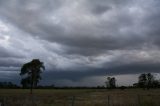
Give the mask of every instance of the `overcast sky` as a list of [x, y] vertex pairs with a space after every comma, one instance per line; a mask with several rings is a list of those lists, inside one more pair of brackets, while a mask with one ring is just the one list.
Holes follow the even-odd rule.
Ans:
[[0, 81], [12, 81], [19, 84], [20, 75], [19, 77], [20, 68], [23, 64], [37, 58], [44, 62], [46, 69], [43, 74], [42, 84], [54, 84], [62, 86], [68, 85], [77, 86], [84, 86], [103, 85], [106, 78], [106, 76], [116, 76], [118, 80], [119, 84], [127, 84], [136, 82], [138, 74], [146, 72], [159, 73], [160, 71], [160, 0], [0, 0]]

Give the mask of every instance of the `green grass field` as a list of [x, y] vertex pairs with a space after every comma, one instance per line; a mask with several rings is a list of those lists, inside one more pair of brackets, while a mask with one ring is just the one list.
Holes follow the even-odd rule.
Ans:
[[6, 106], [160, 106], [160, 89], [143, 90], [141, 89], [128, 89], [122, 90], [114, 89], [116, 90], [98, 89], [36, 89], [33, 91], [34, 93], [33, 95], [29, 94], [29, 90], [27, 89], [0, 89], [0, 100], [5, 102]]

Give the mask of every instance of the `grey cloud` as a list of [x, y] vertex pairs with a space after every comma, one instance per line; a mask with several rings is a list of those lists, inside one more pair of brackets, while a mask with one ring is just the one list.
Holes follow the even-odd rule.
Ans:
[[130, 73], [134, 74], [144, 72], [159, 72], [160, 59], [159, 55], [160, 39], [159, 35], [160, 21], [159, 22], [160, 14], [159, 1], [153, 0], [148, 1], [142, 0], [76, 0], [78, 1], [70, 0], [29, 0], [25, 1], [17, 0], [8, 1], [0, 0], [0, 21], [5, 21], [5, 25], [9, 28], [9, 32], [0, 32], [0, 37], [7, 36], [5, 34], [10, 37], [9, 43], [0, 46], [0, 71], [16, 71], [23, 64], [33, 58], [40, 58], [45, 63], [47, 71], [44, 74], [45, 81], [50, 80], [68, 80], [72, 82], [75, 80], [79, 81], [84, 78], [88, 78], [92, 76], [102, 76], [106, 74], [126, 74]]
[[[46, 15], [41, 13], [44, 13], [42, 8], [40, 8], [40, 11], [36, 10], [34, 11], [28, 10], [24, 7], [18, 10], [18, 6], [14, 6], [10, 4], [8, 8], [7, 9], [9, 8], [14, 12], [10, 13], [9, 10], [2, 9], [1, 13], [5, 16], [9, 18], [13, 23], [17, 25], [23, 30], [30, 33], [34, 36], [39, 36], [48, 40], [66, 45], [78, 47], [80, 48], [79, 50], [84, 47], [89, 48], [95, 48], [112, 49], [116, 49], [123, 47], [125, 48], [132, 38], [126, 39], [125, 43], [123, 37], [121, 38], [122, 35], [119, 32], [120, 28], [125, 26], [123, 26], [123, 24], [129, 22], [130, 24], [131, 20], [132, 19], [126, 17], [130, 16], [119, 11], [114, 11], [119, 14], [111, 20], [116, 20], [114, 21], [104, 21], [98, 20], [98, 23], [102, 23], [101, 26], [102, 27], [92, 24], [87, 27], [92, 27], [90, 28], [85, 27], [81, 26], [80, 27], [78, 22], [75, 27], [72, 23], [67, 26], [72, 28], [72, 25], [73, 27], [73, 28], [69, 33], [64, 27], [62, 22], [62, 25], [56, 25], [50, 22], [53, 20], [49, 20], [45, 17], [51, 13], [50, 11], [46, 12]], [[102, 3], [98, 2], [92, 3], [90, 1], [90, 5], [94, 4], [93, 5], [93, 7], [98, 8], [100, 4], [107, 5], [107, 6], [111, 4], [110, 1], [104, 2], [106, 1], [102, 1]], [[19, 5], [19, 1], [13, 3], [16, 5]], [[120, 3], [121, 2], [115, 2], [117, 3], [112, 3], [112, 4], [116, 5]], [[39, 5], [43, 3], [39, 2], [36, 4]], [[26, 2], [28, 3], [23, 3], [26, 5], [31, 2]], [[119, 37], [112, 37], [114, 36], [121, 36]], [[98, 5], [98, 7], [94, 6], [94, 5]], [[127, 19], [131, 19], [130, 20], [127, 21]], [[129, 45], [134, 46], [134, 45], [131, 44]], [[95, 10], [98, 11], [100, 10]]]
[[12, 66], [16, 67], [20, 67], [22, 63], [21, 61], [15, 58], [0, 58], [0, 66], [4, 66], [7, 67], [8, 65], [8, 67]]
[[13, 51], [9, 50], [8, 50], [5, 48], [0, 46], [0, 51], [1, 49], [0, 53], [0, 57], [7, 58], [11, 57], [18, 58], [23, 58], [23, 55], [17, 54]]
[[88, 0], [86, 5], [86, 9], [88, 9], [94, 14], [100, 15], [110, 10], [111, 9], [112, 9], [111, 5], [110, 7], [108, 3], [105, 3], [105, 1], [101, 1], [103, 0], [96, 2], [98, 1], [94, 1]]
[[20, 71], [20, 67], [12, 66], [8, 66], [10, 65], [6, 66], [0, 66], [0, 70], [3, 72], [13, 72], [11, 71], [15, 72], [19, 72]]
[[[105, 68], [85, 70], [79, 71], [73, 71], [65, 70], [67, 71], [57, 70], [47, 71], [42, 74], [42, 79], [43, 79], [41, 83], [44, 84], [54, 84], [63, 86], [64, 85], [68, 85], [69, 83], [64, 81], [78, 82], [80, 83], [82, 79], [88, 78], [93, 76], [97, 76], [102, 77], [100, 76], [105, 76], [120, 75], [128, 73], [133, 74], [137, 74], [147, 72], [152, 72], [156, 73], [159, 72], [160, 64], [146, 63], [131, 63], [133, 64], [128, 64], [115, 67], [113, 67], [106, 69]], [[16, 78], [17, 80], [15, 82], [20, 81]], [[56, 82], [58, 81], [63, 81], [61, 82]], [[78, 86], [84, 86], [82, 85], [84, 84], [80, 85]], [[88, 80], [89, 82], [92, 80]], [[17, 76], [18, 75], [14, 76], [17, 77]], [[14, 80], [14, 77], [13, 78]]]
[[[136, 74], [144, 73], [148, 72], [159, 73], [160, 65], [160, 63], [155, 64], [153, 63], [133, 63], [131, 64], [127, 64], [115, 67], [107, 68], [94, 69], [79, 71], [62, 71], [58, 70], [56, 71], [52, 71], [44, 72], [43, 76], [43, 80], [45, 80], [41, 82], [47, 84], [52, 84], [63, 85], [67, 85], [70, 83], [68, 82], [64, 82], [66, 81], [77, 82], [81, 82], [81, 80], [87, 78], [95, 76], [100, 76], [98, 77], [117, 75], [117, 76], [121, 75], [125, 75], [126, 73], [133, 74], [133, 75]], [[60, 80], [63, 82], [56, 82]], [[88, 80], [88, 82], [93, 82], [90, 80]], [[95, 81], [95, 85], [97, 85], [96, 83]], [[137, 79], [137, 78], [138, 77], [134, 78]], [[80, 84], [79, 86], [81, 86]], [[48, 81], [50, 82], [47, 82]]]
[[108, 10], [109, 8], [110, 10], [110, 7], [104, 6], [97, 6], [97, 7], [92, 9], [92, 11], [96, 14], [101, 14]]

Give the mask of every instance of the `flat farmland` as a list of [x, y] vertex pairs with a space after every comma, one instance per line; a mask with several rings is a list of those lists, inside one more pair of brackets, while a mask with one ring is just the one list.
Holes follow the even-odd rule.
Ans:
[[0, 89], [0, 105], [9, 106], [160, 106], [160, 89], [152, 89], [148, 90], [138, 89], [127, 89], [123, 90], [117, 89], [112, 90], [104, 89], [34, 89], [33, 94], [29, 94], [29, 89]]

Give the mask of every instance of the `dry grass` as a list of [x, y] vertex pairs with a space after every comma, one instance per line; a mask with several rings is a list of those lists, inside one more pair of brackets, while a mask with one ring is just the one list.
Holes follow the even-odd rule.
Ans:
[[29, 92], [29, 90], [19, 89], [0, 89], [0, 100], [4, 101], [7, 106], [160, 106], [160, 100], [159, 102], [160, 94], [160, 89], [144, 90], [140, 89], [136, 89], [116, 90], [108, 90], [102, 89], [104, 90], [89, 89], [73, 90], [75, 89], [61, 90], [56, 90], [52, 89], [48, 90], [42, 90], [38, 89], [34, 90], [34, 95], [30, 95]]

